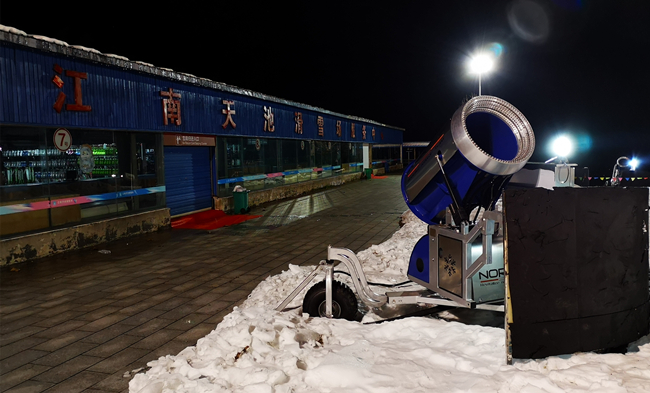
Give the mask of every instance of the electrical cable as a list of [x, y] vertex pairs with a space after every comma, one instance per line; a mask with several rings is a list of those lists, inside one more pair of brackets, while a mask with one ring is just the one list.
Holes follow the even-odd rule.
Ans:
[[[393, 284], [378, 283], [374, 283], [369, 281], [367, 283], [370, 285], [372, 285], [384, 287], [395, 287], [407, 284], [413, 282], [409, 280], [401, 283]], [[332, 273], [340, 273], [351, 277], [351, 274], [347, 272], [343, 271], [336, 270]]]

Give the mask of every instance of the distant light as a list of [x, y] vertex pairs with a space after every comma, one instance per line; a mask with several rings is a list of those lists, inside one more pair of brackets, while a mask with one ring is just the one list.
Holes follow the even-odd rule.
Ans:
[[639, 166], [640, 162], [637, 158], [633, 158], [629, 161], [628, 165], [631, 171], [635, 171], [638, 166]]
[[563, 135], [556, 138], [552, 143], [552, 149], [555, 155], [565, 158], [572, 154], [574, 149], [573, 142], [569, 137]]
[[112, 177], [115, 178], [116, 176], [116, 174], [112, 174]]
[[494, 68], [494, 60], [492, 56], [488, 54], [482, 53], [471, 58], [469, 62], [469, 68], [471, 73], [482, 74], [486, 73], [490, 71]]

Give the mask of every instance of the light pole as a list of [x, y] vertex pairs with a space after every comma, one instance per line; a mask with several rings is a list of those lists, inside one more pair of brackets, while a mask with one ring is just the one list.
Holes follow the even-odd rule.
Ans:
[[470, 58], [468, 66], [469, 66], [470, 73], [478, 74], [479, 87], [479, 91], [478, 95], [481, 96], [481, 84], [482, 74], [486, 73], [490, 71], [494, 68], [494, 57], [487, 53], [480, 53]]

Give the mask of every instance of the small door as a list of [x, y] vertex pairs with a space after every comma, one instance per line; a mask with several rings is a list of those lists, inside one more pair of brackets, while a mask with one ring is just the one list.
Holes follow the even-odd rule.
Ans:
[[166, 146], [164, 149], [165, 171], [166, 202], [172, 216], [188, 213], [212, 207], [211, 166], [211, 147], [182, 147]]

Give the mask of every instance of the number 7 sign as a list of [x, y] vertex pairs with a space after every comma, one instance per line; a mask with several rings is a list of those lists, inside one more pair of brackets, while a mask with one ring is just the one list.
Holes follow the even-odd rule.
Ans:
[[61, 151], [65, 152], [70, 148], [72, 140], [71, 134], [68, 130], [63, 128], [60, 128], [55, 131], [53, 138], [53, 141], [56, 148]]

